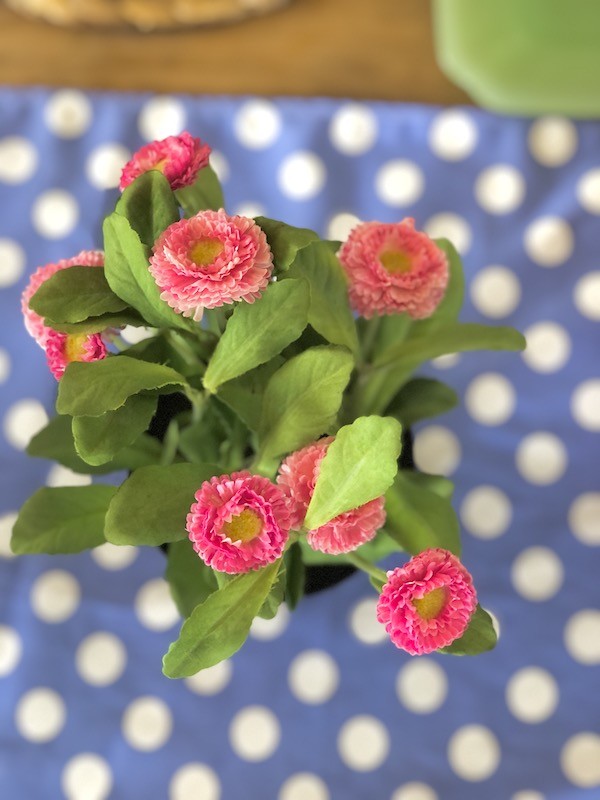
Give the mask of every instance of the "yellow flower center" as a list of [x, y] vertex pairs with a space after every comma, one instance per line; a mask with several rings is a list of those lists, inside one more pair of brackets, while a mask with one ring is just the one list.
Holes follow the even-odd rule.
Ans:
[[87, 334], [74, 334], [67, 336], [64, 346], [64, 356], [68, 364], [74, 361], [83, 361], [85, 354], [85, 346], [87, 338]]
[[257, 513], [249, 509], [245, 509], [239, 514], [233, 517], [229, 522], [225, 522], [223, 526], [223, 531], [233, 542], [240, 541], [244, 543], [250, 542], [260, 534], [264, 523]]
[[415, 598], [412, 601], [420, 617], [426, 620], [430, 620], [436, 618], [444, 608], [447, 598], [447, 591], [446, 587], [439, 587], [426, 594], [421, 598]]
[[404, 251], [391, 249], [381, 253], [379, 259], [384, 268], [391, 274], [404, 273], [411, 272], [413, 261], [410, 255]]
[[159, 171], [164, 174], [165, 168], [167, 164], [169, 159], [165, 157], [154, 165], [151, 169]]
[[218, 238], [204, 238], [195, 242], [191, 248], [189, 254], [192, 261], [198, 266], [206, 266], [212, 263], [216, 257], [220, 255], [224, 249], [223, 243]]

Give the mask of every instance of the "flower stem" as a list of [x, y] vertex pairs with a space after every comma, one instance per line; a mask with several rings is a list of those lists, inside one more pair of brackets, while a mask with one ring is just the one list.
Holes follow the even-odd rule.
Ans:
[[381, 323], [382, 317], [376, 316], [370, 320], [365, 332], [361, 345], [362, 356], [363, 362], [367, 363], [370, 361]]
[[345, 558], [347, 561], [368, 574], [384, 585], [387, 581], [387, 576], [385, 571], [372, 564], [364, 558], [354, 553], [346, 553]]

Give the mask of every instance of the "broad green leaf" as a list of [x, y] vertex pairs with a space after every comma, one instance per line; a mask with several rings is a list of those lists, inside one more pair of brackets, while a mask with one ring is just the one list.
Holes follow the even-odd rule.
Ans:
[[189, 617], [195, 607], [201, 603], [218, 588], [215, 574], [211, 568], [206, 565], [195, 551], [189, 539], [171, 543], [168, 548], [168, 558], [165, 577], [169, 584], [171, 593], [179, 611], [183, 618]]
[[460, 656], [467, 655], [477, 655], [487, 651], [491, 650], [495, 647], [498, 638], [494, 629], [490, 615], [478, 604], [475, 612], [464, 635], [456, 640], [450, 645], [444, 648], [441, 648], [439, 652]]
[[138, 469], [121, 485], [110, 505], [105, 524], [105, 535], [107, 540], [115, 544], [124, 544], [156, 546], [186, 538], [186, 517], [194, 501], [194, 495], [204, 481], [219, 473], [219, 469], [213, 465], [178, 463], [165, 466], [151, 466]]
[[141, 392], [150, 391], [164, 393], [175, 391], [176, 387], [185, 386], [186, 380], [171, 368], [120, 355], [89, 363], [75, 362], [68, 366], [59, 384], [58, 397], [56, 406], [58, 414], [68, 414], [72, 416], [98, 416], [121, 407], [128, 398]]
[[449, 280], [444, 297], [437, 307], [434, 313], [427, 319], [415, 321], [409, 333], [410, 338], [424, 336], [440, 326], [457, 320], [463, 304], [465, 283], [462, 262], [459, 254], [451, 242], [446, 239], [434, 239], [436, 245], [446, 253], [449, 265]]
[[214, 393], [220, 385], [237, 377], [268, 361], [279, 353], [288, 345], [300, 336], [307, 323], [310, 297], [308, 284], [302, 280], [286, 280], [270, 284], [259, 300], [252, 304], [239, 303], [231, 316], [208, 365], [203, 381], [206, 388]]
[[170, 225], [179, 220], [180, 216], [178, 206], [168, 181], [160, 171], [152, 170], [142, 174], [131, 184], [125, 189], [116, 205], [115, 211], [126, 218], [129, 222], [132, 228], [138, 235], [142, 243], [151, 248], [162, 232]]
[[277, 271], [286, 271], [292, 264], [297, 254], [302, 248], [319, 239], [318, 235], [310, 229], [295, 227], [280, 221], [258, 216], [255, 221], [264, 232], [272, 252]]
[[120, 312], [128, 306], [121, 298], [115, 295], [108, 284], [102, 267], [73, 266], [57, 272], [42, 284], [31, 299], [29, 305], [40, 316], [56, 321], [67, 323], [77, 323], [101, 315]]
[[284, 556], [285, 570], [285, 602], [290, 610], [294, 610], [304, 594], [305, 576], [305, 566], [300, 545], [297, 541], [289, 547]]
[[261, 446], [260, 451], [262, 459], [293, 451], [329, 430], [333, 424], [341, 404], [344, 390], [349, 381], [353, 366], [353, 359], [350, 353], [343, 348], [322, 346], [309, 349], [285, 363], [270, 379], [264, 394], [260, 433]]
[[361, 345], [361, 351], [365, 361], [372, 362], [378, 355], [389, 347], [405, 340], [415, 322], [406, 314], [399, 314], [395, 315], [385, 315], [381, 317], [375, 317], [371, 319], [359, 318], [357, 324]]
[[34, 493], [24, 504], [14, 525], [11, 546], [16, 554], [36, 553], [77, 553], [105, 542], [103, 532], [105, 515], [111, 499], [117, 491], [115, 487], [102, 485], [43, 488]]
[[338, 515], [361, 506], [375, 498], [383, 496], [392, 483], [397, 472], [397, 461], [400, 453], [402, 428], [398, 421], [390, 417], [359, 417], [351, 424], [340, 428], [320, 465], [319, 474], [303, 525], [310, 530], [316, 529]]
[[424, 378], [416, 378], [406, 383], [385, 411], [399, 419], [405, 427], [412, 427], [416, 422], [448, 412], [458, 404], [459, 399], [455, 391], [443, 383], [434, 379]]
[[252, 621], [261, 608], [279, 571], [279, 562], [275, 562], [265, 568], [237, 576], [195, 608], [191, 615], [183, 624], [178, 640], [171, 645], [163, 660], [163, 673], [171, 678], [181, 678], [193, 675], [200, 670], [214, 665], [233, 655], [242, 645], [247, 638]]
[[133, 395], [119, 408], [97, 417], [85, 416], [74, 417], [72, 425], [76, 450], [83, 460], [92, 465], [99, 465], [111, 461], [120, 450], [132, 444], [140, 435], [146, 431], [156, 411], [157, 397], [152, 395]]
[[176, 190], [175, 195], [178, 201], [184, 210], [187, 217], [195, 216], [199, 211], [210, 209], [218, 210], [224, 207], [224, 199], [222, 189], [218, 178], [213, 168], [209, 165], [200, 170], [195, 182], [190, 186]]
[[128, 308], [120, 312], [104, 314], [90, 317], [80, 322], [74, 323], [59, 322], [47, 317], [44, 319], [44, 323], [49, 327], [60, 332], [71, 334], [88, 334], [102, 332], [110, 328], [120, 328], [127, 325], [142, 327], [146, 325], [146, 323], [139, 314], [132, 309]]
[[418, 486], [429, 490], [443, 498], [451, 500], [454, 492], [454, 485], [452, 481], [444, 476], [417, 472], [411, 470], [407, 470], [402, 472], [403, 479]]
[[286, 570], [284, 560], [280, 559], [280, 568], [268, 594], [265, 599], [257, 615], [259, 617], [266, 620], [270, 620], [274, 618], [284, 599], [286, 584]]
[[347, 280], [337, 257], [331, 250], [327, 242], [318, 241], [308, 244], [298, 252], [289, 273], [290, 277], [307, 279], [310, 287], [310, 307], [308, 317], [309, 324], [328, 341], [334, 344], [345, 346], [354, 353], [358, 353], [358, 341], [354, 318], [349, 305]]
[[226, 405], [234, 411], [250, 430], [258, 432], [260, 426], [263, 397], [266, 385], [271, 377], [281, 366], [284, 362], [283, 357], [277, 356], [268, 362], [247, 373], [241, 377], [228, 382], [219, 387], [218, 396]]
[[386, 494], [386, 531], [408, 552], [414, 555], [426, 549], [440, 547], [460, 555], [460, 528], [456, 514], [449, 500], [407, 478], [404, 472], [399, 472], [392, 486]]

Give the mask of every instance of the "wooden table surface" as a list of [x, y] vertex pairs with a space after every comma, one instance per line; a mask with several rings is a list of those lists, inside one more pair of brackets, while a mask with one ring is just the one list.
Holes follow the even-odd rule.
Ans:
[[60, 86], [101, 89], [220, 94], [244, 94], [345, 97], [449, 104], [469, 102], [465, 94], [447, 80], [434, 61], [429, 1], [422, 0], [293, 0], [288, 7], [264, 16], [225, 26], [192, 29], [171, 33], [142, 34], [125, 30], [64, 29], [21, 16], [0, 4], [0, 84]]

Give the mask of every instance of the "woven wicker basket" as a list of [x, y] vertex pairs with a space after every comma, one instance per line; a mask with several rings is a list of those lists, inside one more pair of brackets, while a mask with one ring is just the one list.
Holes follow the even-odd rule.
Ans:
[[266, 12], [285, 5], [289, 0], [5, 0], [6, 4], [16, 11], [43, 18], [53, 23], [64, 25], [115, 27], [131, 26], [143, 31], [175, 28], [234, 21], [252, 15]]

